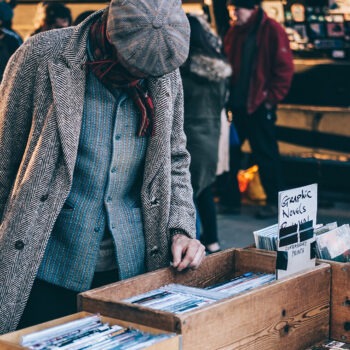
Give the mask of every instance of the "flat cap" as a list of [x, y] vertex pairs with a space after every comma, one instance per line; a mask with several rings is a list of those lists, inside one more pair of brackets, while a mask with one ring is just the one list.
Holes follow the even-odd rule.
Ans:
[[112, 0], [109, 6], [109, 12], [107, 22], [107, 37], [116, 50], [122, 64], [141, 72], [148, 76], [161, 76], [170, 72], [178, 68], [186, 61], [189, 50], [190, 26], [185, 13], [182, 8], [182, 4], [181, 0]]

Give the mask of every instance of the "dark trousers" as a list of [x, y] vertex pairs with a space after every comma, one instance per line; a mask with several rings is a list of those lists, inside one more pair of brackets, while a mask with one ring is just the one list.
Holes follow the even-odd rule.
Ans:
[[[78, 292], [66, 289], [49, 283], [39, 279], [35, 279], [34, 283], [22, 317], [17, 328], [20, 329], [72, 314], [77, 312], [77, 296]], [[114, 270], [113, 271], [101, 272], [95, 273], [93, 283], [92, 281], [91, 289], [114, 282], [118, 280], [118, 272]]]
[[241, 194], [239, 188], [237, 177], [237, 173], [241, 167], [241, 153], [240, 146], [236, 145], [230, 145], [229, 151], [230, 157], [230, 164], [229, 162], [230, 170], [216, 177], [216, 192], [219, 197], [220, 201], [220, 205], [233, 208], [239, 210], [241, 205]]
[[[252, 152], [253, 160], [259, 167], [259, 175], [267, 197], [267, 204], [278, 205], [278, 192], [282, 187], [282, 178], [279, 151], [276, 136], [276, 127], [275, 129], [276, 115], [275, 110], [269, 111], [264, 106], [260, 106], [253, 114], [249, 115], [244, 112], [239, 112], [234, 113], [234, 121], [241, 144], [248, 139]], [[238, 166], [236, 165], [232, 170], [235, 173], [231, 176], [237, 179]], [[241, 159], [234, 159], [234, 155], [231, 155], [231, 162], [239, 164]]]
[[217, 229], [216, 207], [213, 199], [212, 186], [208, 186], [201, 192], [195, 200], [195, 203], [198, 210], [203, 232], [200, 238], [203, 244], [208, 245], [213, 243], [218, 242]]

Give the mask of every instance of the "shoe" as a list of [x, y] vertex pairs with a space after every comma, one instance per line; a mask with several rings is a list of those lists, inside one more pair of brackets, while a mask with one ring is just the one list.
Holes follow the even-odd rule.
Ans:
[[221, 250], [219, 243], [215, 242], [216, 243], [209, 244], [205, 246], [206, 255], [209, 255], [215, 253], [222, 251]]
[[277, 220], [278, 212], [277, 206], [271, 205], [266, 205], [262, 207], [256, 212], [255, 217], [258, 219], [263, 219], [276, 218]]
[[241, 207], [239, 206], [235, 206], [219, 204], [217, 206], [217, 212], [218, 214], [227, 215], [239, 215], [241, 212]]

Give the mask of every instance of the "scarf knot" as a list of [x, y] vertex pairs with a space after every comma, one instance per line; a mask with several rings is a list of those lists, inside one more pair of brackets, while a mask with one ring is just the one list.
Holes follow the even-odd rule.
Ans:
[[139, 129], [137, 133], [138, 136], [154, 136], [154, 107], [152, 99], [147, 92], [142, 86], [142, 80], [135, 77], [119, 62], [114, 48], [109, 42], [107, 38], [106, 28], [107, 22], [108, 10], [106, 10], [100, 18], [94, 23], [90, 27], [89, 37], [93, 60], [86, 62], [86, 66], [88, 66], [93, 74], [109, 89], [121, 89], [125, 91], [133, 101], [141, 113], [141, 117]]

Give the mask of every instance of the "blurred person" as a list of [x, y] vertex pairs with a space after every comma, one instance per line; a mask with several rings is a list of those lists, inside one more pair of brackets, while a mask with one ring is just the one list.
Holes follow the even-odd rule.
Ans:
[[222, 39], [224, 38], [230, 25], [230, 19], [228, 11], [226, 6], [227, 2], [227, 0], [213, 0], [213, 10], [215, 18], [215, 22], [218, 34]]
[[38, 5], [36, 17], [34, 25], [35, 29], [31, 36], [38, 33], [54, 29], [65, 28], [72, 25], [72, 18], [70, 9], [62, 3], [58, 2], [43, 2]]
[[1, 82], [6, 65], [11, 56], [17, 49], [22, 43], [21, 38], [13, 31], [9, 27], [11, 23], [13, 16], [13, 11], [9, 4], [4, 2], [0, 2], [0, 82]]
[[232, 121], [228, 121], [227, 115], [225, 115], [226, 121], [229, 124], [228, 129], [227, 153], [228, 151], [228, 166], [220, 172], [217, 172], [217, 176], [215, 185], [216, 193], [218, 200], [217, 209], [220, 214], [239, 215], [241, 212], [241, 195], [237, 178], [237, 174], [241, 166], [240, 158], [241, 158], [240, 142], [235, 125]]
[[[258, 166], [262, 184], [267, 196], [266, 205], [260, 208], [256, 214], [257, 218], [269, 218], [277, 215], [278, 191], [282, 189], [282, 178], [279, 153], [275, 128], [277, 103], [281, 101], [288, 93], [293, 75], [293, 59], [288, 38], [283, 27], [273, 19], [269, 18], [260, 6], [260, 0], [229, 0], [228, 5], [231, 15], [234, 19], [234, 23], [227, 32], [224, 42], [225, 52], [233, 69], [228, 107], [232, 113], [233, 121], [237, 131], [240, 145], [248, 138], [254, 159]], [[233, 181], [237, 181], [237, 172], [239, 168], [239, 158], [231, 156], [231, 163], [236, 163], [236, 167], [231, 169]]]
[[187, 147], [191, 156], [190, 170], [195, 202], [198, 210], [203, 232], [200, 238], [209, 254], [220, 250], [220, 246], [217, 231], [216, 208], [213, 200], [212, 185], [215, 181], [218, 158], [218, 147], [220, 132], [220, 116], [225, 103], [228, 79], [231, 75], [231, 67], [224, 59], [221, 40], [213, 33], [204, 17], [188, 14], [191, 29], [190, 48], [190, 53], [186, 62], [181, 68], [181, 72], [184, 89], [185, 133], [187, 137]]
[[29, 38], [10, 59], [0, 89], [0, 249], [1, 253], [0, 276], [0, 333], [9, 332], [17, 327], [21, 328], [76, 312], [76, 295], [80, 292], [170, 265], [178, 271], [198, 267], [205, 255], [204, 246], [194, 238], [196, 217], [189, 171], [190, 158], [183, 129], [183, 93], [179, 67], [187, 60], [190, 32], [189, 24], [179, 0], [139, 0], [135, 2], [122, 2], [113, 0], [107, 9], [95, 12], [78, 26], [39, 33]]
[[88, 10], [86, 11], [85, 11], [79, 14], [76, 18], [73, 23], [73, 25], [77, 25], [84, 21], [85, 19], [93, 13], [96, 12], [92, 10]]
[[[2, 3], [6, 5], [8, 9], [11, 8], [11, 16], [8, 16], [5, 20], [3, 17], [2, 24], [2, 28], [3, 28], [12, 32], [11, 33], [16, 39], [19, 45], [23, 44], [23, 40], [19, 34], [13, 29], [12, 25], [12, 21], [14, 14], [13, 10], [17, 5], [17, 0], [13, 0], [7, 1], [0, 0], [0, 4]], [[9, 13], [8, 10], [4, 9], [4, 7], [1, 8], [0, 12], [7, 13]], [[0, 6], [4, 6], [3, 5], [0, 5]]]

